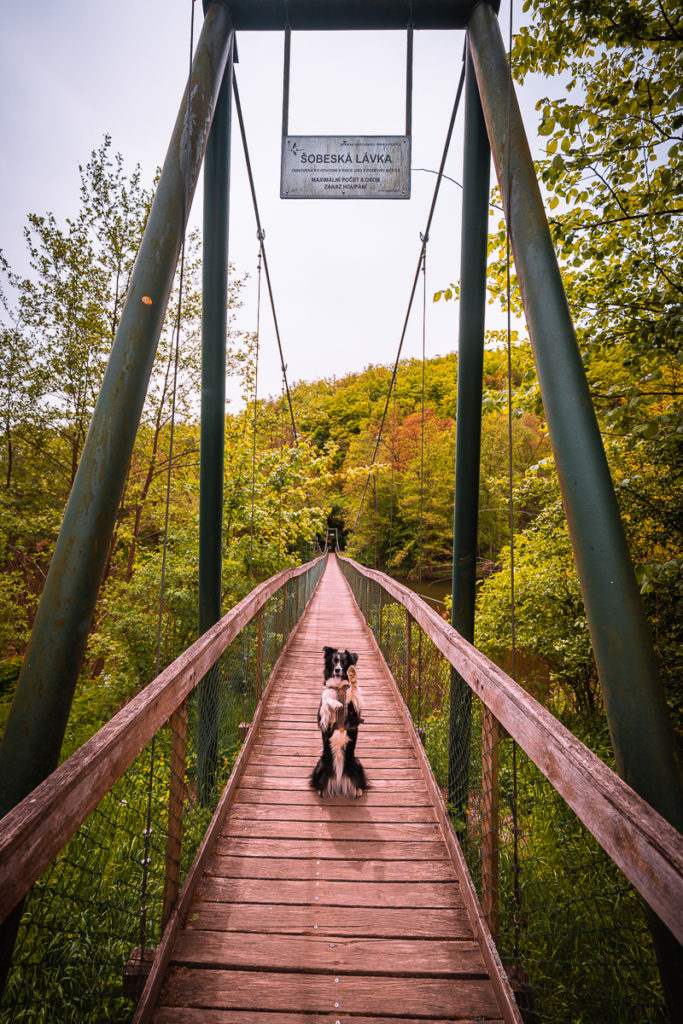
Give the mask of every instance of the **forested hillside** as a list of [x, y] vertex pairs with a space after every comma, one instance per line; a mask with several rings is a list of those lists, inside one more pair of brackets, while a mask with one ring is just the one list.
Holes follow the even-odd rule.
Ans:
[[[606, 4], [560, 3], [549, 23], [542, 0], [529, 0], [536, 28], [521, 30], [514, 43], [513, 68], [520, 83], [530, 72], [565, 73], [571, 84], [540, 103], [547, 155], [539, 168], [572, 313], [667, 691], [679, 725], [681, 712], [681, 353], [683, 302], [681, 234], [683, 96], [679, 21], [661, 17], [654, 3], [627, 6], [616, 22]], [[256, 345], [230, 326], [228, 371], [240, 382], [245, 405], [226, 416], [223, 606], [227, 609], [259, 580], [313, 552], [312, 542], [336, 526], [350, 555], [398, 576], [450, 574], [457, 374], [457, 355], [401, 362], [376, 459], [372, 461], [392, 370], [372, 365], [343, 378], [299, 383], [291, 390], [299, 443], [294, 445], [288, 409], [281, 396], [253, 401]], [[104, 138], [81, 169], [81, 205], [64, 225], [49, 214], [30, 214], [25, 231], [31, 269], [24, 279], [2, 260], [0, 346], [1, 473], [0, 490], [0, 686], [6, 711], [89, 423], [153, 191]], [[152, 677], [164, 540], [168, 551], [161, 661], [168, 662], [194, 638], [196, 629], [200, 271], [198, 239], [189, 238], [181, 319], [174, 451], [169, 452], [177, 295], [172, 299], [105, 573], [67, 745], [75, 744]], [[512, 448], [508, 452], [508, 357], [504, 335], [490, 334], [484, 361], [477, 643], [504, 662], [509, 645], [510, 613], [508, 458], [512, 460], [516, 571], [517, 644], [527, 655], [545, 666], [563, 706], [588, 717], [599, 708], [598, 684], [531, 353], [524, 337], [511, 338]], [[505, 236], [503, 224], [490, 242], [493, 300], [506, 304]], [[165, 537], [165, 488], [169, 457], [172, 465], [169, 530]], [[231, 310], [240, 302], [240, 276], [232, 273]], [[434, 296], [451, 302], [456, 323], [457, 288]], [[520, 310], [513, 272], [511, 302]]]

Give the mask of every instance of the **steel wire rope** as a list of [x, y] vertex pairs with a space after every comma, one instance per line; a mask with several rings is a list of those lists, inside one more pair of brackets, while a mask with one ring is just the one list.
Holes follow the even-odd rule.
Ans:
[[252, 469], [251, 490], [250, 552], [249, 559], [249, 576], [250, 590], [253, 579], [254, 518], [255, 512], [255, 485], [256, 465], [258, 408], [257, 404], [258, 394], [258, 381], [260, 330], [261, 285], [263, 245], [265, 233], [260, 229], [257, 234], [259, 245], [257, 275], [257, 297], [255, 347], [254, 409], [253, 422]]
[[236, 75], [233, 69], [233, 86], [234, 96], [250, 189], [258, 233], [263, 236], [261, 243], [263, 258], [263, 263], [281, 364], [281, 368], [289, 407], [294, 443], [298, 446], [298, 439], [291, 396], [287, 378], [279, 327], [265, 247], [263, 241], [265, 234], [262, 227], [256, 194], [245, 128]]
[[[421, 432], [420, 455], [420, 491], [419, 514], [419, 548], [418, 571], [418, 596], [422, 598], [424, 538], [424, 451], [425, 429], [425, 375], [426, 353], [426, 248], [429, 238], [421, 236], [423, 243], [422, 268], [423, 284], [422, 341], [421, 396]], [[418, 658], [418, 702], [417, 725], [421, 726], [422, 701], [423, 637], [423, 629], [419, 630]]]
[[282, 528], [282, 496], [284, 481], [284, 399], [285, 385], [283, 376], [281, 388], [281, 399], [279, 404], [280, 424], [280, 476], [278, 492], [278, 537], [277, 560], [277, 570], [279, 573], [281, 566], [281, 550]]
[[390, 496], [390, 525], [389, 548], [389, 562], [393, 557], [393, 528], [394, 496], [394, 465], [396, 453], [396, 389], [394, 389], [393, 398], [393, 412], [391, 456], [391, 473]]
[[[258, 230], [257, 235], [259, 243], [257, 274], [257, 295], [255, 345], [254, 386], [252, 432], [251, 500], [250, 529], [249, 558], [249, 590], [252, 590], [253, 578], [254, 531], [255, 507], [255, 488], [258, 420], [258, 380], [259, 358], [260, 322], [261, 289], [263, 242], [265, 235], [264, 230]], [[245, 631], [244, 646], [244, 677], [246, 681], [249, 677], [249, 646], [248, 637]], [[246, 702], [246, 690], [243, 695]]]
[[465, 76], [465, 69], [463, 64], [447, 132], [440, 165], [424, 233], [421, 233], [421, 247], [399, 343], [380, 426], [372, 458], [356, 518], [351, 533], [351, 539], [354, 536], [363, 508], [372, 471], [378, 452], [389, 405], [396, 378], [401, 353], [420, 274], [427, 239], [429, 235], [444, 169], [462, 93]]
[[[513, 410], [511, 335], [511, 253], [509, 228], [506, 221], [506, 293], [507, 315], [506, 332], [507, 336], [508, 408], [507, 428], [508, 438], [508, 511], [510, 563], [511, 678], [516, 681], [516, 620], [515, 597], [514, 493], [513, 478]], [[517, 743], [512, 739], [512, 777], [513, 862], [513, 954], [515, 969], [519, 971], [519, 938], [521, 923], [521, 902], [519, 844]], [[505, 163], [505, 183], [506, 197], [505, 208], [510, 209], [511, 180], [510, 135], [512, 93], [513, 0], [510, 0], [508, 41], [509, 47], [508, 61], [509, 67], [508, 82]]]
[[[171, 393], [171, 411], [168, 464], [166, 484], [164, 523], [164, 536], [160, 577], [155, 660], [155, 677], [159, 674], [162, 631], [165, 600], [165, 589], [170, 511], [170, 498], [172, 477], [179, 354], [179, 344], [181, 323], [185, 261], [186, 225], [188, 206], [189, 177], [187, 171], [189, 152], [185, 146], [185, 166], [182, 208], [183, 235], [180, 258], [175, 333], [175, 344], [173, 352], [173, 379]], [[144, 854], [142, 862], [143, 871], [140, 900], [140, 945], [141, 953], [140, 966], [142, 970], [146, 942], [148, 869], [150, 864], [150, 841], [153, 831], [151, 824], [156, 742], [156, 733], [152, 738], [150, 748], [150, 763], [147, 795], [146, 826], [144, 832]], [[184, 131], [189, 126], [190, 114], [192, 61], [194, 48], [194, 6], [195, 0], [191, 0], [188, 83], [187, 88], [187, 101], [184, 119]]]

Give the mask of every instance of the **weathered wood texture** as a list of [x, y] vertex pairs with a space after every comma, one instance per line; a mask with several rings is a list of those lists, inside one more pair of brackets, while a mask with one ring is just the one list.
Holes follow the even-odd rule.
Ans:
[[172, 715], [242, 629], [252, 619], [279, 588], [307, 571], [309, 565], [287, 569], [263, 582], [181, 655], [88, 741], [0, 821], [0, 921], [5, 919], [105, 795], [113, 786], [152, 737]]
[[[265, 1012], [255, 1016], [252, 1011], [230, 1011], [176, 1007], [165, 1007], [160, 1009], [155, 1019], [158, 1024], [334, 1024], [335, 1020], [342, 1020], [333, 1014], [327, 1013], [322, 1014]], [[425, 1018], [408, 1016], [396, 1017], [355, 1015], [350, 1018], [347, 1014], [343, 1019], [346, 1024], [395, 1024], [425, 1024]], [[473, 1018], [460, 1020], [459, 1024], [475, 1024]], [[487, 1020], [487, 1024], [503, 1024], [502, 1019]]]
[[[678, 940], [683, 942], [683, 836], [541, 705], [411, 591], [382, 573], [361, 566], [349, 559], [350, 564], [368, 581], [374, 580], [402, 604], [495, 718], [529, 756]], [[364, 581], [360, 586], [361, 597], [367, 588]]]
[[498, 744], [500, 736], [500, 728], [498, 722], [485, 706], [482, 711], [482, 908], [493, 938], [497, 940], [499, 913], [498, 901], [499, 891], [499, 763]]
[[180, 889], [180, 872], [182, 848], [182, 829], [185, 795], [185, 777], [187, 745], [187, 700], [171, 716], [170, 723], [172, 738], [171, 765], [165, 875], [162, 920], [162, 931], [166, 926]]
[[[426, 1021], [520, 1020], [501, 1008], [478, 941], [463, 900], [461, 886], [411, 730], [370, 635], [334, 560], [330, 560], [325, 576], [281, 662], [255, 733], [251, 751], [182, 929], [173, 946], [170, 968], [152, 1019], [157, 1024], [202, 1021], [215, 1024], [284, 1024], [344, 1021], [363, 1022]], [[307, 783], [321, 746], [315, 718], [322, 685], [322, 645], [344, 646], [359, 653], [358, 672], [365, 705], [357, 752], [368, 772], [372, 787], [358, 800], [322, 800]]]

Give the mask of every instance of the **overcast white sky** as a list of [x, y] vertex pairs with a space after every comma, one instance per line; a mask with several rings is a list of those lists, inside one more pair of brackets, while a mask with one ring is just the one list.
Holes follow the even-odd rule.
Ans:
[[[0, 247], [17, 270], [26, 270], [22, 232], [27, 212], [53, 211], [60, 221], [78, 208], [78, 167], [108, 132], [130, 168], [139, 161], [147, 181], [164, 158], [188, 70], [191, 0], [59, 0], [34, 0], [33, 4], [5, 3], [0, 41], [0, 138]], [[278, 33], [238, 34], [238, 79], [290, 382], [343, 374], [373, 363], [393, 364], [436, 176], [414, 171], [410, 201], [280, 200], [279, 195], [283, 36]], [[289, 129], [292, 134], [400, 134], [404, 131], [405, 33], [302, 33], [293, 34]], [[463, 33], [414, 33], [413, 168], [438, 168], [461, 65]], [[230, 254], [239, 271], [253, 274], [241, 319], [246, 329], [255, 327], [256, 233], [237, 125], [234, 117]], [[444, 181], [428, 248], [428, 295], [459, 277], [460, 189]], [[457, 310], [454, 303], [428, 304], [427, 355], [453, 351], [457, 344]], [[280, 393], [279, 361], [269, 311], [262, 307], [260, 393]], [[415, 309], [402, 354], [409, 356], [421, 353], [421, 308]], [[445, 173], [462, 180], [461, 114]], [[542, 86], [520, 97], [533, 148], [537, 116], [533, 106]], [[201, 222], [201, 189], [192, 207], [192, 223]], [[202, 25], [201, 2], [195, 2], [195, 41]], [[507, 39], [508, 3], [504, 0], [499, 17]], [[503, 326], [499, 316], [490, 325]]]

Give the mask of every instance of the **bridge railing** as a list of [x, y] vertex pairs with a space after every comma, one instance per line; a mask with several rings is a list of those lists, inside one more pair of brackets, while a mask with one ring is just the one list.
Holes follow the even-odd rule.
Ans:
[[192, 863], [218, 820], [216, 809], [233, 765], [238, 770], [250, 739], [239, 750], [249, 722], [258, 718], [267, 682], [284, 645], [300, 617], [323, 571], [325, 557], [303, 566], [287, 569], [261, 584], [125, 706], [117, 715], [0, 822], [0, 921], [4, 921], [26, 899], [0, 1011], [3, 1023], [26, 1020], [80, 1024], [91, 1020], [130, 1021], [164, 927], [173, 914]]
[[[663, 997], [647, 917], [648, 905], [683, 941], [683, 839], [673, 828], [526, 691], [469, 643], [412, 591], [382, 574], [342, 557], [340, 565], [383, 654], [420, 735], [477, 888], [481, 906], [526, 1021], [541, 1022], [662, 1022], [665, 1018]], [[455, 722], [454, 737], [449, 757], [449, 738]]]

